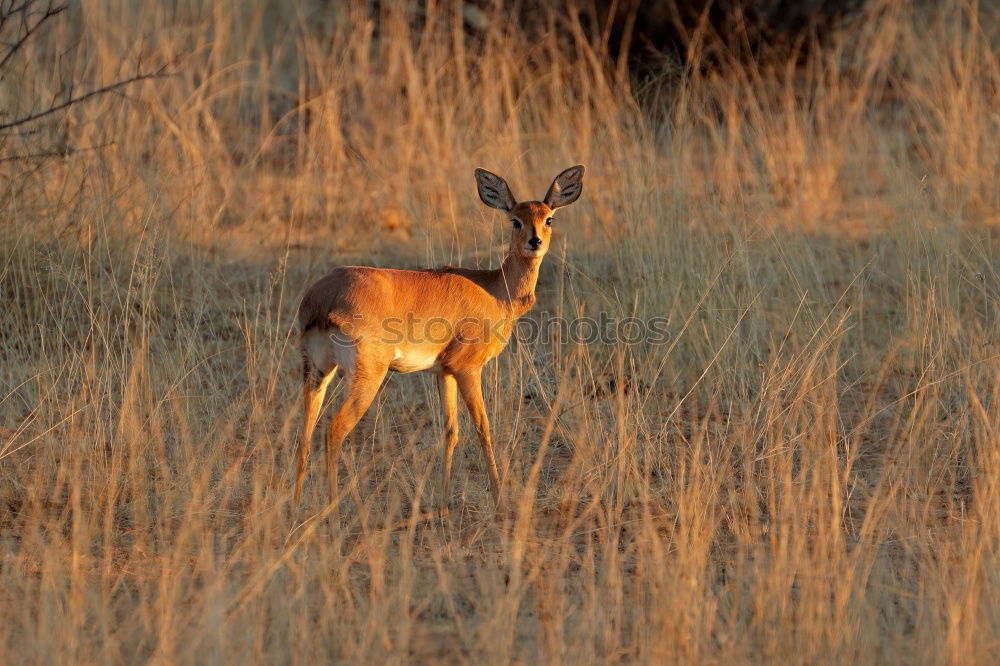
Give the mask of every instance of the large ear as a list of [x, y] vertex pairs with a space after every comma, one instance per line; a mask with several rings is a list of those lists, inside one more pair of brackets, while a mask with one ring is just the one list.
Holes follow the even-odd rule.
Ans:
[[475, 173], [479, 196], [485, 205], [508, 212], [517, 204], [506, 182], [500, 177], [482, 168], [476, 168]]
[[555, 178], [545, 197], [544, 202], [549, 208], [554, 209], [571, 204], [578, 199], [582, 192], [582, 181], [585, 170], [583, 165], [578, 165], [566, 169]]

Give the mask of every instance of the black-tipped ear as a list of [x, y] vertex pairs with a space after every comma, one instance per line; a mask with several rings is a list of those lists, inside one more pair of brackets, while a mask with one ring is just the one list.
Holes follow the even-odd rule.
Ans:
[[479, 196], [484, 203], [491, 207], [508, 212], [515, 206], [516, 202], [506, 182], [500, 177], [482, 168], [476, 168], [475, 174]]
[[585, 170], [584, 165], [578, 165], [566, 169], [555, 178], [545, 197], [544, 202], [549, 208], [554, 209], [571, 204], [578, 199], [582, 192], [582, 181]]

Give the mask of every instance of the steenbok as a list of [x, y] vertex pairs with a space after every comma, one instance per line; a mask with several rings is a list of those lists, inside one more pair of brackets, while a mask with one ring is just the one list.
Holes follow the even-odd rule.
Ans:
[[512, 225], [509, 251], [499, 270], [476, 270], [452, 267], [424, 270], [400, 270], [350, 266], [337, 268], [308, 289], [299, 307], [304, 381], [304, 425], [298, 459], [293, 505], [298, 507], [313, 433], [326, 390], [338, 367], [348, 381], [347, 396], [330, 423], [327, 438], [327, 469], [332, 497], [337, 495], [338, 456], [344, 440], [371, 404], [388, 370], [403, 373], [427, 370], [436, 373], [445, 427], [440, 509], [447, 510], [452, 454], [458, 441], [457, 396], [460, 392], [477, 430], [490, 477], [490, 486], [496, 505], [500, 507], [500, 484], [481, 387], [481, 368], [504, 349], [516, 321], [533, 306], [540, 264], [548, 248], [554, 211], [577, 200], [582, 191], [583, 166], [574, 166], [557, 175], [543, 200], [517, 203], [505, 180], [481, 168], [475, 171], [479, 196], [486, 205], [506, 212]]

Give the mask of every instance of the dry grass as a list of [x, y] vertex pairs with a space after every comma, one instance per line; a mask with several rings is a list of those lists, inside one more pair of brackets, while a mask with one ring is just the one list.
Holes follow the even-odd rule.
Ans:
[[[0, 81], [0, 107], [17, 110], [46, 102], [68, 77], [85, 84], [110, 80], [141, 51], [147, 63], [180, 58], [173, 75], [73, 108], [65, 128], [6, 138], [8, 156], [57, 140], [85, 150], [57, 160], [0, 162], [3, 215], [0, 227], [0, 648], [7, 662], [207, 663], [352, 661], [563, 662], [995, 663], [1000, 655], [1000, 367], [997, 342], [1000, 197], [1000, 22], [995, 11], [949, 2], [934, 10], [897, 2], [878, 7], [848, 35], [796, 66], [693, 68], [633, 92], [597, 65], [602, 55], [570, 17], [540, 16], [542, 38], [496, 20], [476, 39], [464, 40], [460, 13], [442, 2], [424, 24], [388, 10], [377, 24], [362, 12], [317, 10], [310, 3], [140, 2], [83, 1], [19, 56], [22, 75]], [[507, 176], [517, 195], [538, 197], [556, 170], [579, 161], [589, 166], [584, 198], [560, 218], [561, 236], [543, 269], [536, 312], [670, 316], [670, 345], [513, 345], [487, 373], [487, 398], [511, 514], [492, 520], [484, 469], [465, 416], [451, 517], [443, 523], [407, 520], [436, 501], [441, 431], [433, 383], [424, 375], [391, 378], [344, 452], [339, 527], [324, 521], [328, 496], [315, 458], [298, 527], [289, 522], [289, 476], [300, 417], [293, 309], [307, 284], [338, 263], [492, 266], [499, 261], [505, 226], [476, 200], [471, 169], [479, 164]]]

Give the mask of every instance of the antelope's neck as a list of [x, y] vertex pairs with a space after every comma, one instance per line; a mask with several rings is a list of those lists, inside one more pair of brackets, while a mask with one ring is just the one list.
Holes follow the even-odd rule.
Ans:
[[534, 294], [537, 282], [541, 258], [533, 259], [526, 259], [519, 256], [512, 250], [507, 256], [499, 271], [496, 284], [493, 291], [498, 300], [508, 308], [512, 317], [517, 318], [523, 315], [534, 305], [535, 299]]

